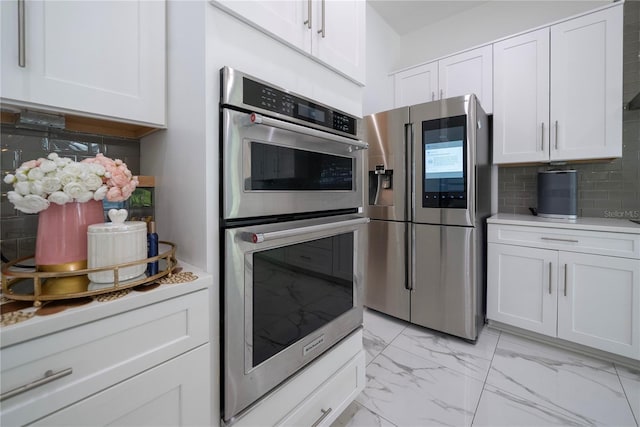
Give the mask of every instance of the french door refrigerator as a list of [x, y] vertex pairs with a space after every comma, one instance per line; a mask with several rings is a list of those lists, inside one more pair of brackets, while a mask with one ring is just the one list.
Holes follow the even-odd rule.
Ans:
[[372, 220], [368, 226], [367, 279], [365, 285], [365, 306], [415, 324], [474, 341], [484, 323], [485, 305], [485, 221], [498, 204], [493, 189], [495, 185], [495, 168], [490, 165], [488, 118], [473, 94], [378, 113], [365, 117], [366, 139], [369, 143], [368, 158], [368, 201], [365, 214]]

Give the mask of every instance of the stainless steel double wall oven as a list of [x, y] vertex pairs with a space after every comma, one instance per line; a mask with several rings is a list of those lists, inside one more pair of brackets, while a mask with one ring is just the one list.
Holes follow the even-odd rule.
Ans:
[[363, 151], [368, 145], [360, 140], [361, 123], [359, 119], [232, 69], [225, 66], [221, 71], [221, 241], [223, 362], [223, 418], [228, 424], [262, 397], [283, 384], [305, 366], [362, 325], [364, 259], [364, 226], [369, 220], [362, 215], [363, 197]]

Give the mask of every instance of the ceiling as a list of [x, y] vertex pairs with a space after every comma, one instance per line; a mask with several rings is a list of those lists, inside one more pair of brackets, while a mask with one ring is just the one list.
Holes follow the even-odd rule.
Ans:
[[421, 28], [434, 23], [471, 8], [476, 7], [488, 2], [488, 0], [477, 0], [471, 1], [453, 0], [367, 0], [370, 4], [396, 33], [402, 36]]

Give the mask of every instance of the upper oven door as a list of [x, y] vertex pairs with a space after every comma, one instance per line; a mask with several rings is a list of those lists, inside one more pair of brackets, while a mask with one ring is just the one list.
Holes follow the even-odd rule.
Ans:
[[264, 116], [227, 109], [223, 109], [223, 136], [222, 143], [223, 219], [247, 218], [357, 208], [363, 206], [362, 173], [363, 158], [362, 149], [368, 147], [366, 143]]

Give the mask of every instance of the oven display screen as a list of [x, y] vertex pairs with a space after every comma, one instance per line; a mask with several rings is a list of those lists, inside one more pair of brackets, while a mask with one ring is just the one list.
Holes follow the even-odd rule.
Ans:
[[319, 109], [310, 107], [309, 105], [298, 103], [298, 107], [297, 111], [299, 116], [306, 118], [319, 123], [325, 123], [326, 120], [326, 116], [325, 112]]
[[422, 164], [423, 178], [423, 188], [422, 207], [447, 208], [466, 208], [466, 115], [423, 122], [423, 160]]
[[354, 307], [353, 259], [354, 247], [353, 232], [330, 237], [253, 253], [253, 314], [252, 318], [253, 337], [253, 358], [252, 362], [254, 367], [312, 333]]

